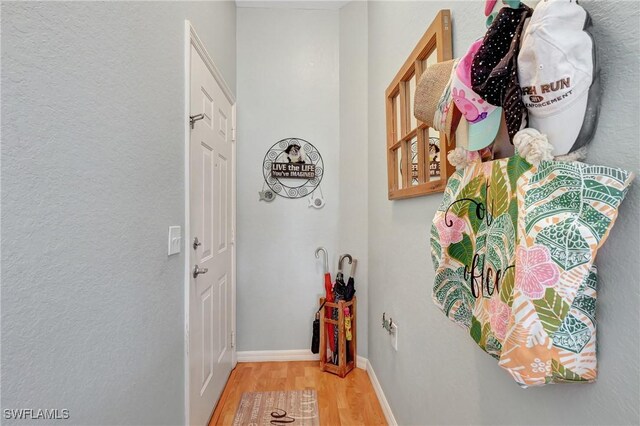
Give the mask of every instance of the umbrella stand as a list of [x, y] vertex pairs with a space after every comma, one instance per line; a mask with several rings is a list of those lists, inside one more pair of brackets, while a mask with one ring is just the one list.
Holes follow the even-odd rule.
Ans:
[[[345, 292], [345, 300], [348, 301], [352, 300], [356, 292], [355, 287], [355, 276], [357, 265], [357, 259], [353, 259], [349, 276], [349, 279], [346, 285]], [[349, 350], [351, 345], [347, 345], [346, 349], [347, 349], [346, 355], [347, 357], [347, 361], [350, 361], [352, 358]], [[350, 315], [350, 312], [345, 312], [345, 315]], [[351, 339], [348, 335], [346, 339], [351, 340]]]
[[[339, 257], [338, 270], [336, 277], [336, 281], [333, 290], [335, 302], [342, 300], [346, 300], [346, 284], [344, 280], [343, 269], [343, 262], [345, 258], [349, 260], [349, 264], [353, 264], [353, 257], [349, 254], [345, 254]], [[339, 330], [334, 329], [333, 339], [334, 345], [333, 363], [338, 365], [339, 361], [338, 357], [339, 345]], [[333, 309], [332, 319], [338, 320], [340, 316], [338, 309]]]
[[[335, 325], [338, 331], [339, 338], [337, 346], [337, 364], [333, 363], [331, 357], [327, 357], [327, 350], [320, 350], [320, 367], [321, 371], [329, 372], [343, 378], [356, 366], [357, 352], [357, 297], [353, 297], [351, 301], [346, 301], [342, 300], [334, 302], [325, 302], [325, 298], [320, 298], [320, 305], [325, 304], [321, 311], [320, 320], [320, 326], [323, 331], [328, 324]], [[345, 314], [346, 309], [350, 312], [351, 329], [352, 339], [347, 341], [347, 336], [345, 324], [346, 319]], [[320, 347], [325, 348], [328, 343], [327, 338], [331, 340], [331, 335], [321, 333], [320, 338]], [[337, 321], [325, 316], [322, 311], [338, 311], [339, 315]], [[351, 359], [347, 359], [347, 350], [351, 355]]]

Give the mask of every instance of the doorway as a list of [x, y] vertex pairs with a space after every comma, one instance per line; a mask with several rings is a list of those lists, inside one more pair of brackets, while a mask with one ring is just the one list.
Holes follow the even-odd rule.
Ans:
[[186, 215], [185, 295], [186, 347], [186, 423], [202, 425], [207, 423], [223, 390], [230, 373], [236, 362], [235, 337], [235, 174], [235, 99], [192, 26], [186, 21], [185, 84], [187, 125], [185, 133]]

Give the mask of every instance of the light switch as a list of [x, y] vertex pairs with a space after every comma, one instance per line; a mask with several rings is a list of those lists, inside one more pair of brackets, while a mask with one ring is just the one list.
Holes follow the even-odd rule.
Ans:
[[391, 327], [391, 344], [395, 351], [398, 351], [398, 328], [397, 324], [393, 323]]
[[181, 249], [181, 226], [170, 226], [168, 236], [168, 255], [172, 255], [175, 254], [180, 253]]

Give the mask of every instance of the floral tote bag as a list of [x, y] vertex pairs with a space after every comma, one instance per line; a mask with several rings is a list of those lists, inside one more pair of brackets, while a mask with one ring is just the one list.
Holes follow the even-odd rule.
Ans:
[[484, 350], [499, 359], [506, 336], [516, 272], [515, 263], [518, 212], [517, 191], [517, 179], [532, 166], [517, 155], [511, 158], [485, 162], [477, 161], [463, 170], [458, 170], [450, 177], [444, 194], [443, 201], [434, 218], [431, 230], [431, 253], [436, 273], [432, 295], [435, 304], [454, 322], [467, 329], [475, 342]]
[[606, 239], [617, 217], [619, 207], [633, 178], [633, 174], [620, 169], [574, 162], [547, 161], [523, 173], [518, 182], [518, 242], [516, 250], [515, 283], [511, 298], [508, 329], [499, 363], [521, 386], [533, 386], [556, 382], [593, 382], [597, 375], [596, 338], [596, 324], [595, 320], [597, 273], [594, 263], [597, 252]]
[[517, 155], [510, 158], [475, 164], [456, 172], [449, 180], [441, 205], [434, 218], [431, 230], [431, 253], [436, 273], [433, 289], [433, 301], [450, 319], [467, 329], [475, 342], [498, 361], [521, 386], [531, 386], [563, 381], [574, 382], [594, 381], [596, 374], [595, 331], [595, 309], [597, 274], [593, 263], [597, 250], [605, 240], [617, 215], [617, 210], [634, 175], [623, 170], [584, 164], [548, 161], [535, 168]]

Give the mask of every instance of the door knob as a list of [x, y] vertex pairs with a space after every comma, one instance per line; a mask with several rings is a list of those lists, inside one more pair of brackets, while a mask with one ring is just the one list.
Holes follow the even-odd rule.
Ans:
[[196, 278], [197, 278], [198, 275], [207, 273], [208, 272], [208, 268], [199, 268], [197, 264], [196, 264], [193, 271], [193, 277]]

